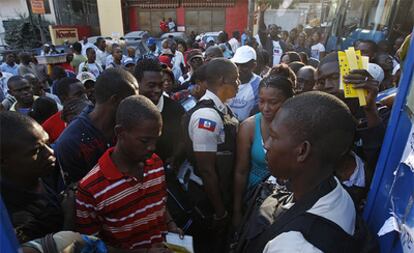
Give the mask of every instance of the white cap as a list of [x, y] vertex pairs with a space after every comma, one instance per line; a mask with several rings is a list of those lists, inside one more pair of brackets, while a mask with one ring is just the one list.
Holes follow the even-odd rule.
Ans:
[[85, 84], [86, 81], [90, 80], [96, 82], [96, 78], [92, 73], [88, 72], [80, 72], [77, 76], [76, 78], [80, 81], [83, 83], [81, 84]]
[[369, 63], [368, 66], [368, 71], [373, 78], [380, 83], [383, 81], [384, 77], [384, 72], [382, 68], [378, 65], [374, 63]]
[[248, 46], [242, 46], [237, 49], [234, 56], [231, 60], [233, 62], [239, 64], [243, 64], [248, 62], [251, 60], [256, 60], [257, 58], [256, 52], [252, 47]]

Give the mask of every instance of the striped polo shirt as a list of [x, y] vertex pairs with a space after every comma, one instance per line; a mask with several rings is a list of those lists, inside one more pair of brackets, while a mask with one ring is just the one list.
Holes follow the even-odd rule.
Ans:
[[144, 169], [143, 179], [140, 181], [136, 178], [122, 173], [117, 169], [110, 156], [114, 148], [109, 148], [99, 160], [97, 165], [80, 181], [76, 197], [76, 222], [78, 231], [85, 234], [96, 234], [110, 246], [123, 249], [149, 248], [152, 244], [163, 242], [162, 234], [166, 232], [165, 212], [166, 210], [166, 190], [164, 170], [161, 159], [157, 155], [153, 154], [151, 158], [147, 160]]

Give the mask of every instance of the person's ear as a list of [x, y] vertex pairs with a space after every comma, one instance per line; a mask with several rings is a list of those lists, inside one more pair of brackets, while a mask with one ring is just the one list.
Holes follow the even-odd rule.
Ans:
[[257, 65], [257, 61], [255, 61], [253, 62], [252, 71], [254, 71], [256, 69]]
[[311, 143], [308, 141], [303, 141], [297, 148], [297, 162], [299, 163], [303, 163], [310, 155], [312, 147]]
[[115, 94], [113, 95], [109, 98], [110, 103], [113, 105], [115, 105], [116, 109], [122, 100], [119, 95]]
[[125, 132], [125, 127], [121, 126], [123, 125], [118, 124], [116, 126], [115, 124], [114, 131], [115, 135], [119, 140], [119, 137], [123, 135]]

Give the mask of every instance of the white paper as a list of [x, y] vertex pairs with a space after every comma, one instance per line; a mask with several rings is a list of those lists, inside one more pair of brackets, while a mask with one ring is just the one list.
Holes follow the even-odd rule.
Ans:
[[405, 224], [402, 224], [401, 227], [401, 240], [403, 251], [405, 253], [410, 253], [414, 252], [414, 229], [409, 227]]
[[393, 216], [392, 216], [386, 220], [384, 224], [381, 228], [378, 233], [378, 236], [382, 236], [389, 233], [393, 231], [397, 231], [398, 232], [400, 231], [398, 223], [395, 217]]
[[408, 136], [408, 137], [405, 149], [402, 156], [401, 162], [405, 164], [410, 167], [413, 172], [414, 172], [414, 123], [411, 128], [411, 130]]
[[185, 235], [183, 239], [180, 239], [179, 235], [175, 233], [168, 233], [166, 236], [166, 242], [170, 244], [172, 244], [186, 248], [186, 249], [192, 253], [194, 253], [193, 246], [193, 240], [192, 236], [186, 235]]

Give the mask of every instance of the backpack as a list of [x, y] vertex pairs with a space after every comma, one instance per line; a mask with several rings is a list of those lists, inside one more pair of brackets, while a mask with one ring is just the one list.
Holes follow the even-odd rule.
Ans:
[[[331, 177], [323, 182], [317, 190], [308, 194], [304, 198], [289, 209], [277, 216], [271, 225], [267, 226], [258, 235], [253, 238], [246, 232], [241, 232], [242, 237], [237, 246], [233, 246], [233, 252], [262, 252], [267, 243], [282, 233], [290, 231], [296, 231], [301, 233], [307, 241], [324, 252], [353, 252], [370, 253], [379, 252], [379, 246], [376, 237], [370, 233], [367, 226], [361, 217], [357, 213], [356, 218], [354, 235], [350, 235], [343, 230], [340, 226], [333, 222], [320, 216], [305, 212], [315, 204], [317, 200], [324, 196], [335, 188], [335, 180]], [[288, 195], [278, 192], [269, 196], [265, 201], [274, 198], [275, 203], [281, 203], [286, 201]], [[248, 222], [254, 225], [254, 221], [248, 219]]]

